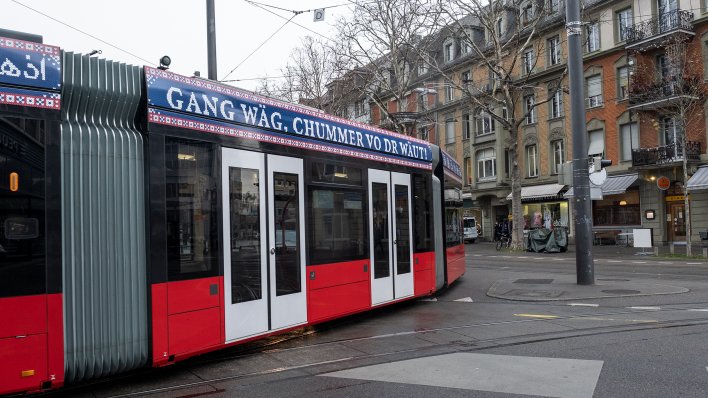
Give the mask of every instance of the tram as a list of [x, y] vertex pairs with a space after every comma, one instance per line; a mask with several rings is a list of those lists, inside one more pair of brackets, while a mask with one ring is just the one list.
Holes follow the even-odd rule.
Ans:
[[41, 43], [41, 37], [2, 30], [0, 40], [0, 321], [0, 394], [45, 390], [149, 366], [165, 366], [186, 358], [270, 335], [434, 293], [457, 280], [465, 272], [460, 167], [451, 156], [429, 143], [203, 79], [181, 76], [165, 70], [131, 65], [69, 52]]

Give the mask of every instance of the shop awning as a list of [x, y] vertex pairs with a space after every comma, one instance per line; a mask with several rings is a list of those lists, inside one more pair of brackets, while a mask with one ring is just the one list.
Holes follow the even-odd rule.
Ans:
[[[638, 174], [628, 174], [626, 175], [621, 175], [608, 177], [604, 184], [602, 184], [601, 188], [603, 196], [606, 195], [613, 195], [625, 193], [628, 188], [638, 179]], [[572, 186], [565, 194], [564, 197], [567, 198], [573, 197], [574, 194]]]
[[702, 166], [698, 168], [698, 169], [688, 181], [687, 184], [687, 190], [695, 190], [708, 189], [708, 166]]
[[[557, 198], [558, 194], [565, 186], [558, 184], [545, 184], [547, 185], [526, 186], [522, 187], [521, 196], [522, 200], [536, 199], [553, 198]], [[507, 200], [512, 200], [512, 194], [507, 195]]]

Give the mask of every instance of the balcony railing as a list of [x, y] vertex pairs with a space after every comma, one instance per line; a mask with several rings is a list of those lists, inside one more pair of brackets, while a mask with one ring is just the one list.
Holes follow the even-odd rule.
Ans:
[[653, 18], [630, 27], [626, 27], [626, 46], [629, 47], [641, 42], [657, 36], [667, 34], [673, 31], [682, 30], [690, 32], [695, 32], [692, 23], [693, 16], [691, 12], [682, 10], [673, 10]]
[[[650, 148], [641, 148], [632, 150], [632, 162], [633, 166], [645, 166], [667, 164], [684, 160], [681, 146], [676, 144], [672, 144], [663, 146]], [[696, 161], [700, 160], [701, 148], [700, 142], [686, 141], [686, 152], [687, 160], [692, 161]]]
[[686, 78], [681, 82], [668, 79], [658, 79], [652, 83], [651, 81], [645, 82], [634, 81], [630, 83], [628, 99], [630, 107], [641, 109], [652, 109], [661, 107], [681, 99], [697, 98], [701, 91], [699, 87], [703, 84], [701, 79]]

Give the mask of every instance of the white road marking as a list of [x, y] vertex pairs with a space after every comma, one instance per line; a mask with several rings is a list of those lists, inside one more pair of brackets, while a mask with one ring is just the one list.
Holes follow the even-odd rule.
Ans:
[[698, 312], [708, 312], [708, 309], [698, 308], [694, 309], [687, 309], [687, 311]]
[[697, 262], [689, 262], [686, 264], [691, 265], [700, 265], [703, 263]]
[[653, 306], [633, 306], [631, 307], [627, 307], [625, 308], [636, 310], [661, 310], [661, 307]]
[[453, 301], [457, 302], [473, 302], [473, 299], [470, 297], [463, 297], [465, 298], [461, 298]]
[[591, 307], [599, 307], [599, 304], [587, 303], [570, 303], [567, 305], [574, 306]]
[[545, 258], [541, 257], [532, 257], [532, 259], [537, 260], [545, 260]]
[[632, 261], [632, 263], [637, 264], [646, 264], [646, 261]]
[[427, 298], [425, 299], [419, 299], [419, 301], [432, 302], [436, 302], [439, 300], [436, 298]]
[[561, 258], [553, 258], [553, 260], [559, 261], [563, 261], [567, 259]]
[[620, 263], [623, 261], [617, 260], [607, 260], [607, 262], [612, 263]]

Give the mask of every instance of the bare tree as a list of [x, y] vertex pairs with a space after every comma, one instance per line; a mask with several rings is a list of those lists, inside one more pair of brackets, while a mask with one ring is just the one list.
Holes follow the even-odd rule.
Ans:
[[[389, 109], [388, 102], [393, 100], [398, 104], [405, 104], [415, 76], [411, 72], [416, 61], [416, 54], [427, 44], [420, 38], [428, 36], [437, 28], [441, 14], [436, 0], [349, 0], [354, 6], [352, 16], [337, 22], [337, 54], [343, 58], [350, 69], [357, 70], [360, 83], [356, 85], [356, 89], [366, 96], [379, 108], [394, 130], [406, 134], [412, 134], [396, 116], [397, 112], [406, 112], [408, 109]], [[414, 52], [412, 46], [419, 47]]]
[[[332, 105], [332, 101], [328, 96], [328, 84], [338, 79], [343, 72], [344, 67], [331, 44], [307, 35], [302, 40], [301, 44], [292, 51], [285, 66], [281, 70], [283, 76], [277, 81], [270, 79], [264, 79], [260, 81], [257, 92], [291, 102], [301, 103], [319, 109], [325, 109], [325, 105]], [[334, 113], [337, 109], [329, 109]]]
[[[669, 37], [658, 46], [665, 50], [659, 65], [655, 65], [654, 57], [643, 57], [637, 55], [636, 66], [630, 82], [630, 101], [637, 104], [653, 103], [651, 107], [639, 108], [640, 119], [649, 120], [656, 128], [666, 130], [665, 145], [661, 151], [657, 150], [655, 162], [659, 163], [680, 160], [682, 169], [687, 255], [692, 255], [691, 231], [691, 215], [689, 195], [687, 184], [690, 160], [699, 160], [701, 143], [690, 140], [690, 134], [703, 120], [702, 109], [706, 94], [706, 85], [703, 79], [701, 54], [681, 34]], [[658, 118], [668, 121], [668, 124], [655, 120]]]
[[[433, 70], [443, 77], [445, 84], [460, 92], [476, 110], [492, 117], [507, 134], [505, 142], [512, 160], [511, 178], [513, 230], [512, 235], [512, 246], [516, 249], [523, 247], [523, 231], [525, 223], [521, 207], [520, 132], [524, 123], [534, 122], [537, 108], [553, 99], [553, 94], [559, 90], [568, 91], [563, 85], [567, 69], [564, 64], [559, 64], [556, 77], [550, 85], [537, 80], [535, 72], [538, 62], [548, 51], [545, 35], [552, 29], [562, 30], [563, 15], [560, 6], [561, 2], [526, 0], [443, 0], [441, 10], [450, 22], [438, 34], [440, 42], [452, 38], [459, 41], [462, 53], [474, 66], [472, 77], [467, 79], [454, 74], [460, 70], [450, 66], [445, 57], [427, 58]], [[553, 11], [544, 9], [552, 3], [557, 8]], [[559, 35], [558, 47], [564, 41], [564, 35]]]

